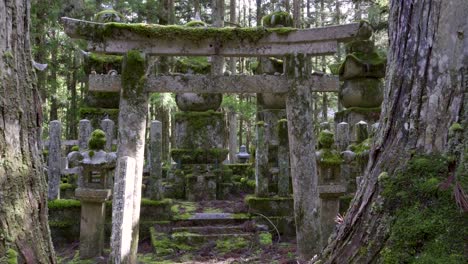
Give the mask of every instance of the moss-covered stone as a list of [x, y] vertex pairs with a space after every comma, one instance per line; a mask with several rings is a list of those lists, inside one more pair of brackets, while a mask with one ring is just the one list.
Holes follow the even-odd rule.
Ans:
[[245, 248], [249, 245], [249, 241], [246, 238], [242, 237], [235, 236], [231, 236], [223, 239], [220, 239], [216, 240], [216, 244], [215, 248], [218, 252], [223, 253], [228, 253], [236, 250]]
[[324, 130], [319, 133], [318, 141], [319, 145], [319, 149], [324, 148], [331, 148], [334, 143], [334, 135], [331, 131], [327, 130]]
[[120, 73], [121, 71], [121, 67], [123, 56], [119, 55], [113, 55], [94, 53], [90, 53], [89, 56], [86, 56], [85, 59], [84, 69], [86, 74], [92, 74], [93, 70], [97, 74], [108, 74], [110, 70], [114, 70]]
[[347, 55], [344, 60], [339, 69], [340, 80], [348, 80], [356, 78], [366, 77], [373, 78], [382, 78], [385, 76], [386, 64], [386, 59], [387, 58], [376, 52], [354, 52]]
[[88, 141], [88, 148], [91, 150], [103, 150], [105, 146], [107, 141], [105, 132], [99, 129], [97, 129], [92, 132], [89, 140]]
[[71, 151], [79, 151], [79, 146], [75, 145], [73, 147], [72, 145]]
[[186, 27], [207, 27], [207, 24], [205, 22], [197, 20], [193, 20], [195, 21], [191, 21], [185, 24]]
[[252, 195], [248, 195], [245, 199], [245, 201], [253, 213], [260, 213], [267, 216], [293, 216], [293, 199], [288, 197], [257, 197]]
[[81, 203], [79, 200], [65, 199], [58, 199], [56, 200], [52, 200], [48, 202], [48, 208], [51, 210], [55, 209], [74, 208], [81, 207]]
[[221, 43], [237, 40], [253, 42], [256, 42], [274, 32], [280, 34], [287, 34], [298, 29], [290, 28], [275, 28], [267, 29], [263, 27], [241, 28], [226, 27], [222, 28], [202, 27], [190, 27], [173, 25], [141, 24], [134, 23], [130, 24], [118, 23], [113, 22], [104, 24], [87, 24], [82, 26], [77, 29], [78, 33], [89, 37], [98, 42], [102, 42], [111, 37], [122, 33], [122, 31], [131, 32], [146, 38], [166, 40], [182, 39], [196, 43], [210, 38], [215, 39]]
[[320, 150], [320, 154], [317, 158], [317, 161], [321, 167], [332, 167], [341, 165], [343, 162], [343, 160], [338, 152], [330, 149], [325, 148]]
[[181, 57], [176, 61], [175, 66], [175, 72], [182, 73], [209, 74], [211, 71], [211, 65], [208, 61], [208, 57]]
[[144, 76], [145, 72], [145, 59], [139, 51], [135, 50], [131, 50], [126, 55], [123, 61], [122, 82], [122, 86], [123, 92], [122, 94], [124, 98], [130, 98], [139, 97], [144, 91], [144, 86], [145, 80]]
[[393, 216], [388, 235], [388, 239], [381, 253], [382, 263], [466, 263], [468, 259], [466, 255], [466, 239], [468, 235], [468, 218], [461, 213], [452, 194], [452, 186], [443, 187], [449, 173], [449, 163], [447, 158], [439, 155], [430, 156], [414, 156], [404, 168], [378, 183], [384, 188], [383, 193], [388, 214]]
[[270, 246], [272, 243], [272, 237], [271, 233], [267, 232], [261, 232], [259, 235], [259, 244], [262, 246]]
[[281, 11], [277, 11], [263, 17], [262, 19], [262, 23], [264, 27], [272, 28], [279, 27], [292, 27], [293, 25], [293, 20], [291, 15], [287, 12]]
[[345, 110], [341, 111], [335, 113], [335, 122], [348, 122], [346, 117], [351, 114], [356, 113], [361, 115], [364, 117], [360, 120], [376, 121], [379, 119], [381, 111], [381, 107], [350, 107]]
[[229, 151], [225, 149], [212, 148], [214, 149], [171, 149], [171, 157], [177, 162], [185, 164], [206, 164], [215, 163], [219, 164], [223, 162], [226, 158]]
[[79, 109], [79, 115], [80, 119], [87, 119], [91, 121], [92, 127], [100, 127], [100, 121], [107, 117], [107, 118], [112, 120], [117, 123], [118, 119], [119, 111], [119, 109], [115, 109], [97, 108], [84, 106]]

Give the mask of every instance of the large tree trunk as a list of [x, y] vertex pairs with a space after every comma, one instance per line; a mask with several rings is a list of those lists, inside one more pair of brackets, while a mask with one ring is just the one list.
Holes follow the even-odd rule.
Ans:
[[[346, 215], [344, 223], [340, 225], [336, 233], [336, 238], [329, 244], [324, 253], [325, 263], [369, 263], [378, 261], [382, 249], [386, 244], [392, 227], [389, 215], [390, 210], [384, 202], [382, 210], [373, 210], [373, 205], [382, 204], [382, 186], [379, 186], [378, 176], [385, 171], [391, 180], [396, 177], [396, 171], [405, 166], [413, 153], [446, 153], [449, 128], [453, 122], [462, 122], [461, 112], [466, 102], [466, 70], [468, 50], [467, 40], [468, 26], [466, 20], [467, 0], [446, 1], [438, 0], [419, 1], [413, 0], [392, 0], [390, 10], [390, 46], [383, 109], [378, 133], [370, 154], [370, 160], [362, 183]], [[362, 249], [366, 249], [366, 254], [362, 254]]]
[[5, 1], [0, 1], [0, 169], [0, 263], [5, 263], [7, 256], [19, 261], [17, 263], [56, 263], [48, 225], [46, 182], [38, 146], [39, 136], [39, 129], [41, 121], [39, 92], [34, 83], [35, 78], [32, 68], [32, 61], [29, 34], [30, 19], [29, 15], [30, 9], [29, 0]]

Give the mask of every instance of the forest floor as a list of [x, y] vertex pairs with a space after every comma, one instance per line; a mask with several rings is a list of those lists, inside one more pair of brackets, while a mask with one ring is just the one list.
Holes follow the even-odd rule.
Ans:
[[[296, 259], [296, 250], [295, 239], [281, 237], [279, 242], [277, 236], [273, 236], [271, 240], [271, 244], [261, 246], [252, 242], [240, 247], [235, 245], [230, 249], [224, 252], [219, 251], [215, 242], [213, 241], [204, 245], [199, 248], [193, 248], [188, 251], [176, 251], [171, 255], [163, 257], [155, 255], [154, 248], [151, 243], [151, 237], [142, 237], [139, 245], [138, 256], [138, 263], [144, 264], [195, 263], [211, 263], [226, 264], [237, 263], [294, 264], [299, 263]], [[193, 203], [181, 202], [177, 207], [181, 215], [192, 215], [195, 213], [204, 213], [208, 212], [215, 213], [221, 212], [226, 213], [246, 213], [248, 209], [243, 201], [243, 196], [229, 201], [208, 201]], [[108, 244], [102, 257], [90, 260], [79, 260], [79, 242], [68, 244], [56, 245], [56, 252], [61, 264], [102, 264], [107, 263], [109, 253], [110, 251]], [[225, 240], [228, 245], [233, 240]]]
[[[158, 258], [153, 254], [149, 239], [145, 239], [139, 244], [138, 263], [145, 264], [163, 264], [176, 263], [195, 264], [202, 263], [219, 264], [250, 263], [293, 264], [300, 263], [295, 260], [296, 253], [295, 241], [275, 242], [270, 246], [262, 248], [253, 248], [247, 247], [223, 254], [214, 254], [205, 248], [197, 251], [186, 254], [174, 255], [163, 260]], [[56, 249], [60, 264], [106, 264], [109, 251], [107, 248], [103, 257], [90, 260], [79, 260], [79, 242], [67, 245], [62, 245], [62, 247]]]

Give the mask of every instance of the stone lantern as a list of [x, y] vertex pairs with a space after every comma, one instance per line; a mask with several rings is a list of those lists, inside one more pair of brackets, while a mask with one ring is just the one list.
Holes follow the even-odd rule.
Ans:
[[250, 156], [250, 155], [246, 150], [246, 146], [244, 145], [243, 144], [240, 148], [239, 154], [238, 152], [237, 155], [236, 155], [240, 163], [245, 163], [249, 160]]
[[104, 244], [104, 231], [106, 202], [110, 199], [112, 192], [112, 180], [113, 171], [116, 165], [116, 153], [108, 153], [102, 150], [106, 144], [106, 140], [105, 133], [101, 130], [94, 130], [88, 143], [89, 150], [80, 153], [82, 157], [80, 164], [82, 168], [79, 181], [81, 185], [75, 191], [75, 195], [81, 202], [80, 240], [80, 258], [84, 259], [96, 257], [102, 255]]

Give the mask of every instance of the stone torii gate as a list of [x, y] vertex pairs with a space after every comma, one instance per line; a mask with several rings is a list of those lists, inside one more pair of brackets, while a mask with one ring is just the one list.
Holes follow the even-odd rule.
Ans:
[[[126, 54], [123, 64], [122, 76], [98, 75], [90, 75], [90, 91], [120, 91], [120, 102], [118, 148], [118, 160], [114, 187], [111, 248], [111, 260], [115, 263], [135, 263], [137, 245], [146, 121], [148, 104], [148, 92], [199, 93], [287, 93], [286, 105], [294, 201], [294, 206], [298, 251], [301, 256], [312, 257], [320, 252], [323, 238], [321, 234], [318, 182], [315, 152], [315, 140], [313, 131], [312, 92], [338, 92], [338, 79], [332, 77], [311, 75], [305, 60], [307, 56], [327, 55], [335, 53], [338, 48], [338, 42], [347, 42], [356, 38], [367, 39], [373, 34], [367, 23], [359, 23], [311, 29], [294, 29], [282, 28], [277, 30], [261, 28], [192, 28], [176, 26], [145, 25], [141, 24], [97, 23], [67, 18], [62, 18], [66, 33], [72, 38], [88, 40], [88, 50], [95, 52], [118, 54]], [[168, 56], [230, 56], [234, 57], [283, 56], [285, 60], [285, 75], [229, 76], [175, 75], [157, 76], [146, 74], [145, 58], [140, 54]]]

